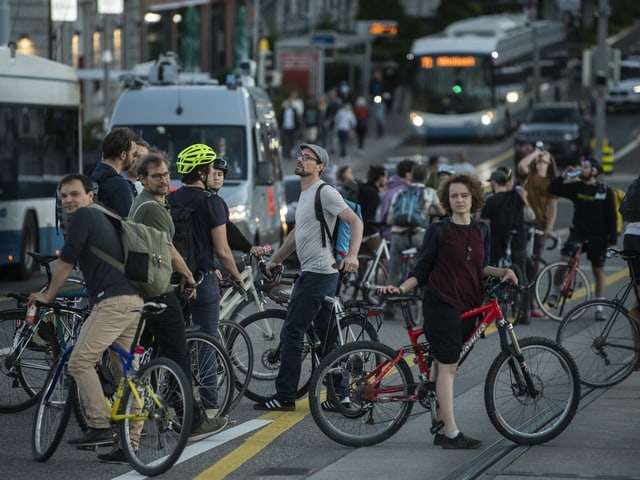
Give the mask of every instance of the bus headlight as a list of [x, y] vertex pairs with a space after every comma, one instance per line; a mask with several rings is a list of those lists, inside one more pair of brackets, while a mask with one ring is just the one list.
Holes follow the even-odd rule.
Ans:
[[249, 216], [249, 213], [247, 209], [244, 205], [237, 205], [239, 206], [229, 207], [229, 220], [233, 222], [242, 222], [247, 220]]
[[508, 103], [515, 103], [519, 101], [520, 97], [519, 93], [516, 91], [511, 91], [507, 93], [505, 98]]
[[382, 102], [382, 96], [380, 95], [375, 95], [373, 99], [374, 103], [378, 104]]
[[412, 124], [416, 127], [421, 127], [424, 125], [424, 121], [423, 117], [419, 115], [414, 112], [413, 111], [410, 115], [410, 120]]
[[490, 111], [481, 116], [481, 124], [486, 126], [491, 124], [493, 120], [494, 116], [492, 111]]

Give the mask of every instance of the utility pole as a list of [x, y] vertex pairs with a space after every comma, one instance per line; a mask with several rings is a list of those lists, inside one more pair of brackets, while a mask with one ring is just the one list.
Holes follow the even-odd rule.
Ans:
[[606, 40], [608, 33], [608, 20], [610, 13], [610, 9], [608, 0], [599, 0], [597, 12], [597, 54], [595, 60], [595, 77], [594, 77], [596, 97], [595, 148], [595, 156], [600, 159], [602, 152], [604, 140], [606, 133], [605, 98], [608, 76], [608, 54]]

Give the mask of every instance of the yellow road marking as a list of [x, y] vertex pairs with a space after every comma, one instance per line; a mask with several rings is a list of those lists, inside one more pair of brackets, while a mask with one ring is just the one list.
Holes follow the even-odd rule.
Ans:
[[233, 472], [269, 445], [278, 437], [290, 429], [305, 418], [309, 413], [309, 406], [307, 398], [296, 402], [296, 410], [293, 412], [270, 412], [258, 418], [265, 420], [272, 420], [272, 422], [245, 440], [242, 445], [234, 450], [196, 477], [196, 480], [221, 480]]

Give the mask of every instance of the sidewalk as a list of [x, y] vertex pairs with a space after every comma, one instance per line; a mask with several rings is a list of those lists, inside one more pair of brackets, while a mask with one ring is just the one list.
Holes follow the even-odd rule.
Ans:
[[[414, 416], [395, 436], [378, 446], [353, 450], [338, 461], [308, 478], [315, 480], [332, 480], [338, 478], [364, 478], [368, 480], [394, 478], [422, 478], [451, 480], [465, 478], [498, 478], [502, 480], [579, 479], [640, 479], [640, 372], [635, 372], [621, 384], [610, 388], [597, 390], [582, 400], [574, 420], [561, 435], [546, 444], [530, 447], [519, 447], [499, 436], [488, 419], [483, 404], [483, 384], [456, 398], [456, 416], [460, 425], [466, 426], [470, 434], [484, 440], [485, 450], [465, 451], [445, 450], [431, 445], [432, 438], [427, 427], [429, 420], [427, 415]], [[415, 405], [413, 414], [422, 408]]]

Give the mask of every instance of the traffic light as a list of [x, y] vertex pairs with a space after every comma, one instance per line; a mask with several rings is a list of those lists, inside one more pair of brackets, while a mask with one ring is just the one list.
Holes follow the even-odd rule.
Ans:
[[262, 87], [270, 85], [270, 78], [272, 77], [272, 73], [274, 69], [273, 52], [269, 50], [261, 50], [259, 54], [258, 82], [259, 86], [263, 86]]

